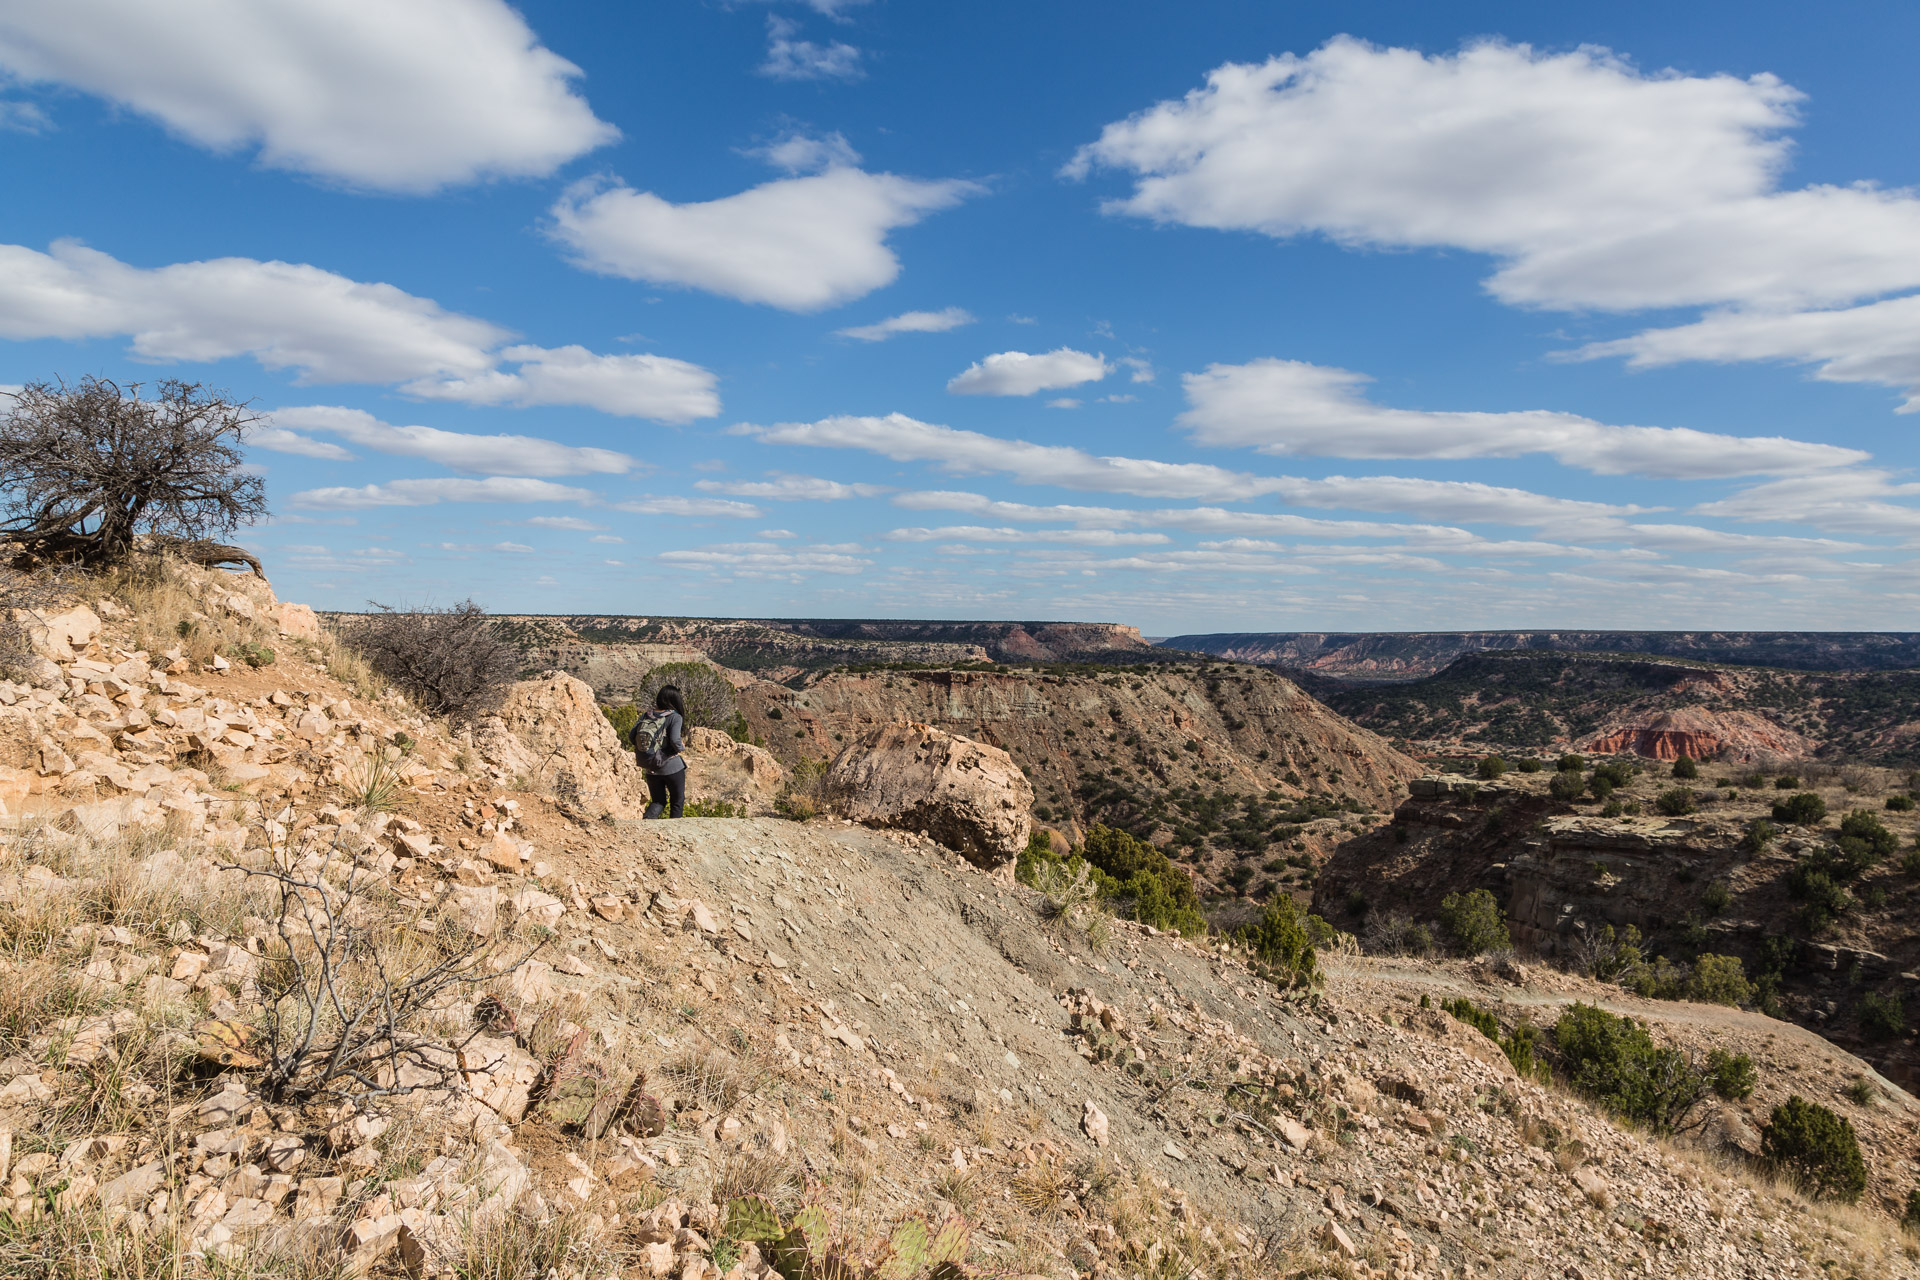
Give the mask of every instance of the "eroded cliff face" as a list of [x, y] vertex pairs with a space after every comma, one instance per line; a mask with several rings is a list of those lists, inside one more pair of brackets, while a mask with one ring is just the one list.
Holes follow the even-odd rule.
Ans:
[[1751, 712], [1690, 707], [1675, 710], [1639, 714], [1608, 725], [1580, 742], [1577, 750], [1601, 754], [1630, 754], [1670, 762], [1684, 755], [1693, 759], [1768, 764], [1813, 756], [1818, 743], [1766, 717]]

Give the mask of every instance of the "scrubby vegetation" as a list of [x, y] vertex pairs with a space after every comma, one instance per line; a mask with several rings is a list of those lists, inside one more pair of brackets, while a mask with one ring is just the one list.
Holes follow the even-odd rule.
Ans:
[[1119, 914], [1163, 930], [1199, 937], [1208, 931], [1190, 876], [1174, 866], [1158, 849], [1123, 832], [1097, 824], [1088, 833], [1085, 842], [1067, 858], [1058, 857], [1039, 838], [1031, 842], [1016, 864], [1016, 879], [1031, 886], [1044, 888], [1058, 877], [1077, 878], [1083, 863], [1100, 900]]
[[1642, 1024], [1577, 1001], [1562, 1014], [1552, 1031], [1562, 1068], [1573, 1086], [1629, 1121], [1647, 1126], [1656, 1133], [1672, 1133], [1684, 1127], [1710, 1087], [1708, 1075], [1677, 1049], [1658, 1047]]
[[1866, 1189], [1867, 1170], [1852, 1123], [1825, 1107], [1794, 1094], [1773, 1109], [1769, 1122], [1762, 1130], [1762, 1153], [1775, 1169], [1790, 1178], [1808, 1194], [1816, 1198], [1855, 1202]]
[[499, 633], [484, 608], [470, 599], [445, 607], [422, 606], [404, 610], [376, 604], [377, 612], [355, 618], [344, 625], [345, 638], [378, 673], [424, 710], [460, 723], [477, 720], [493, 710], [520, 674], [519, 654]]
[[1476, 889], [1464, 894], [1448, 894], [1440, 903], [1440, 918], [1442, 926], [1456, 949], [1470, 957], [1490, 951], [1508, 949], [1511, 945], [1511, 940], [1498, 902], [1488, 890]]

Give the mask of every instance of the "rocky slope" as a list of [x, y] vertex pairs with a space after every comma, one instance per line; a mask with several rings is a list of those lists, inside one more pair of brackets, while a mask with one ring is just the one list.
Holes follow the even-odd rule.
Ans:
[[1656, 655], [1715, 663], [1772, 666], [1821, 671], [1904, 669], [1920, 666], [1920, 633], [1832, 632], [1667, 632], [1571, 630], [1407, 633], [1216, 633], [1173, 636], [1161, 642], [1166, 648], [1206, 653], [1235, 660], [1299, 668], [1348, 679], [1405, 679], [1434, 674], [1463, 654], [1490, 651], [1570, 651]]
[[[1907, 1088], [1920, 1087], [1920, 1028], [1888, 1038], [1868, 1035], [1859, 1017], [1868, 994], [1902, 1000], [1907, 1009], [1920, 1010], [1920, 938], [1911, 925], [1920, 904], [1920, 880], [1889, 859], [1851, 886], [1851, 905], [1834, 924], [1810, 935], [1789, 882], [1794, 867], [1832, 840], [1833, 830], [1791, 828], [1758, 851], [1744, 837], [1751, 822], [1768, 814], [1776, 790], [1727, 792], [1696, 785], [1709, 804], [1688, 817], [1598, 816], [1597, 806], [1564, 804], [1549, 797], [1543, 773], [1482, 783], [1450, 778], [1419, 779], [1389, 825], [1334, 850], [1315, 885], [1314, 907], [1341, 926], [1366, 932], [1368, 921], [1398, 914], [1432, 922], [1445, 895], [1486, 888], [1502, 907], [1516, 947], [1571, 964], [1605, 927], [1638, 929], [1653, 949], [1683, 962], [1698, 952], [1737, 955], [1752, 976], [1773, 972], [1781, 1013], [1864, 1056]], [[1920, 830], [1909, 814], [1879, 809], [1880, 780], [1853, 793], [1829, 778], [1813, 782], [1835, 814], [1870, 806], [1908, 849]], [[1639, 778], [1617, 795], [1638, 810], [1672, 779]]]
[[[277, 660], [258, 668], [136, 648], [138, 615], [74, 631], [38, 686], [0, 685], [40, 736], [18, 737], [27, 811], [0, 834], [0, 1193], [0, 1255], [9, 1274], [310, 1273], [315, 1265], [373, 1274], [772, 1279], [764, 1255], [727, 1208], [734, 1193], [761, 1192], [784, 1217], [808, 1202], [840, 1254], [875, 1259], [913, 1215], [948, 1225], [970, 1272], [1058, 1278], [1092, 1275], [1420, 1277], [1662, 1274], [1728, 1277], [1920, 1274], [1883, 1204], [1913, 1172], [1879, 1125], [1864, 1126], [1876, 1191], [1862, 1211], [1815, 1207], [1703, 1150], [1665, 1149], [1610, 1124], [1573, 1096], [1519, 1077], [1480, 1034], [1416, 1004], [1436, 982], [1496, 1005], [1540, 996], [1442, 967], [1415, 977], [1361, 960], [1341, 962], [1325, 992], [1297, 997], [1265, 985], [1230, 951], [1115, 922], [1110, 941], [931, 841], [824, 821], [700, 819], [639, 824], [594, 811], [581, 792], [629, 784], [563, 683], [522, 688], [490, 733], [458, 740], [376, 688], [327, 642], [276, 637]], [[354, 981], [370, 980], [369, 955], [403, 976], [473, 943], [492, 947], [471, 986], [448, 988], [403, 1029], [415, 1056], [381, 1079], [420, 1092], [303, 1100], [268, 1093], [264, 1016], [336, 929], [354, 931]], [[1842, 1053], [1741, 1026], [1727, 1033], [1765, 1053], [1768, 1093], [1855, 1066]], [[518, 772], [501, 730], [531, 759], [561, 721], [580, 727], [567, 793]], [[263, 618], [278, 613], [263, 585], [209, 574], [194, 584], [196, 614], [241, 593]], [[293, 899], [225, 867], [290, 870], [309, 886]], [[1889, 1091], [1886, 1123], [1911, 1135], [1913, 1101]]]
[[810, 676], [794, 688], [761, 682], [739, 691], [750, 728], [786, 763], [825, 759], [874, 726], [898, 720], [917, 720], [1006, 750], [1034, 785], [1037, 818], [1073, 844], [1095, 820], [1120, 827], [1185, 854], [1188, 866], [1217, 894], [1233, 897], [1236, 868], [1248, 868], [1239, 887], [1265, 898], [1309, 864], [1312, 850], [1328, 846], [1394, 803], [1419, 767], [1370, 732], [1356, 728], [1271, 671], [1245, 666], [1166, 664], [1121, 670], [897, 670], [832, 672]]
[[1401, 682], [1362, 684], [1302, 675], [1313, 694], [1346, 716], [1387, 736], [1435, 744], [1488, 747], [1579, 748], [1601, 752], [1627, 751], [1670, 760], [1678, 753], [1758, 763], [1815, 756], [1893, 764], [1920, 763], [1920, 671], [1815, 672], [1709, 665], [1675, 659], [1551, 653], [1475, 653], [1457, 658], [1435, 674]]

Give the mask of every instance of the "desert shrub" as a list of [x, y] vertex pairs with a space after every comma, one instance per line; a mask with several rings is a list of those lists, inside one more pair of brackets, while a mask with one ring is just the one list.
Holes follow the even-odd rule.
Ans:
[[1578, 799], [1585, 789], [1584, 777], [1576, 771], [1557, 771], [1549, 782], [1549, 793], [1554, 799], [1564, 802], [1571, 802]]
[[1538, 758], [1528, 757], [1518, 761], [1516, 766], [1519, 772], [1526, 774], [1537, 773], [1543, 771], [1543, 764]]
[[1496, 780], [1504, 775], [1507, 770], [1507, 763], [1503, 757], [1493, 754], [1483, 758], [1477, 763], [1476, 772], [1478, 779], [1489, 781]]
[[1615, 788], [1627, 786], [1639, 772], [1638, 766], [1626, 760], [1615, 759], [1606, 761], [1595, 767], [1592, 772], [1595, 779], [1602, 779]]
[[1916, 804], [1915, 799], [1908, 795], [1894, 795], [1887, 798], [1884, 803], [1884, 808], [1889, 811], [1902, 812], [1914, 811]]
[[1300, 913], [1290, 896], [1280, 894], [1270, 903], [1257, 921], [1240, 929], [1235, 936], [1249, 948], [1275, 981], [1288, 987], [1310, 985], [1318, 978], [1316, 951]]
[[1683, 787], [1673, 787], [1662, 791], [1655, 799], [1655, 810], [1666, 816], [1674, 817], [1694, 813], [1697, 809], [1697, 802], [1695, 794], [1691, 789]]
[[1867, 1187], [1867, 1172], [1855, 1131], [1847, 1120], [1822, 1106], [1794, 1094], [1773, 1109], [1769, 1122], [1762, 1130], [1762, 1153], [1769, 1163], [1816, 1199], [1832, 1199], [1850, 1203], [1857, 1200]]
[[1399, 911], [1370, 916], [1363, 939], [1365, 949], [1372, 953], [1398, 955], [1425, 955], [1434, 950], [1435, 942], [1432, 929]]
[[1589, 781], [1588, 788], [1594, 800], [1605, 803], [1610, 800], [1615, 789], [1615, 785], [1611, 779], [1596, 772]]
[[1905, 1204], [1902, 1220], [1903, 1227], [1910, 1232], [1920, 1233], [1920, 1187], [1909, 1191]]
[[1773, 784], [1776, 790], [1791, 791], [1798, 790], [1801, 786], [1801, 779], [1796, 775], [1785, 774], [1777, 776]]
[[1555, 764], [1558, 771], [1579, 773], [1585, 771], [1586, 761], [1584, 757], [1577, 754], [1568, 753], [1560, 756]]
[[1756, 855], [1764, 851], [1777, 836], [1778, 830], [1769, 820], [1756, 818], [1749, 823], [1741, 841], [1740, 847], [1750, 854]]
[[1904, 1003], [1899, 997], [1870, 992], [1862, 996], [1856, 1007], [1856, 1015], [1863, 1035], [1871, 1041], [1882, 1042], [1896, 1038], [1905, 1031]]
[[1860, 808], [1847, 814], [1840, 824], [1840, 841], [1856, 840], [1862, 842], [1872, 854], [1875, 862], [1892, 855], [1897, 850], [1898, 840], [1875, 813]]
[[483, 607], [469, 599], [444, 608], [422, 607], [403, 611], [375, 603], [376, 612], [350, 621], [345, 628], [347, 642], [365, 657], [374, 670], [430, 714], [444, 715], [457, 722], [469, 722], [485, 716], [496, 707], [521, 670], [518, 652], [502, 637]]
[[1826, 819], [1827, 807], [1823, 798], [1814, 792], [1799, 792], [1772, 805], [1772, 818], [1776, 822], [1802, 826], [1817, 826]]
[[1749, 1098], [1757, 1087], [1758, 1079], [1753, 1059], [1746, 1053], [1729, 1054], [1716, 1048], [1708, 1054], [1707, 1071], [1712, 1091], [1723, 1100], [1735, 1101]]
[[23, 679], [35, 660], [28, 623], [15, 617], [15, 609], [30, 613], [51, 608], [56, 612], [61, 595], [58, 582], [44, 574], [26, 574], [0, 565], [0, 679]]
[[827, 761], [804, 758], [794, 764], [785, 783], [774, 801], [776, 811], [783, 816], [799, 821], [811, 819], [829, 808], [833, 799], [833, 786], [830, 782]]
[[1465, 894], [1453, 893], [1443, 898], [1440, 907], [1441, 922], [1456, 948], [1463, 954], [1472, 957], [1489, 951], [1510, 948], [1511, 940], [1497, 901], [1488, 889], [1475, 889]]
[[1113, 884], [1103, 886], [1108, 896], [1133, 918], [1154, 927], [1191, 936], [1205, 934], [1206, 926], [1190, 876], [1174, 866], [1160, 850], [1120, 830], [1097, 824], [1092, 827], [1078, 853]]
[[1909, 877], [1920, 878], [1920, 847], [1904, 855], [1900, 864], [1901, 871]]
[[1724, 882], [1716, 881], [1708, 886], [1702, 895], [1701, 902], [1702, 909], [1710, 916], [1717, 916], [1723, 913], [1730, 904], [1731, 894], [1728, 885]]
[[1669, 1000], [1685, 999], [1690, 970], [1686, 966], [1675, 963], [1665, 955], [1655, 955], [1650, 962], [1644, 960], [1620, 973], [1617, 979], [1619, 985], [1645, 998]]
[[717, 799], [698, 799], [687, 801], [683, 808], [683, 817], [730, 818], [743, 818], [747, 816], [744, 806]]
[[1866, 1107], [1873, 1105], [1880, 1098], [1880, 1092], [1867, 1075], [1861, 1074], [1855, 1076], [1842, 1090], [1843, 1094], [1857, 1106]]
[[1618, 933], [1610, 923], [1595, 930], [1584, 930], [1574, 941], [1571, 956], [1577, 969], [1601, 981], [1612, 981], [1622, 973], [1642, 964], [1641, 935], [1636, 926], [1630, 924]]
[[1852, 895], [1841, 885], [1836, 883], [1832, 875], [1813, 860], [1803, 860], [1794, 867], [1786, 879], [1789, 895], [1800, 902], [1802, 923], [1810, 934], [1821, 933], [1854, 906]]
[[1657, 1133], [1671, 1133], [1684, 1126], [1690, 1113], [1701, 1103], [1709, 1086], [1706, 1074], [1677, 1049], [1657, 1047], [1642, 1024], [1577, 1001], [1562, 1014], [1552, 1031], [1563, 1068], [1574, 1086], [1627, 1120], [1645, 1125]]
[[1458, 1020], [1476, 1029], [1499, 1046], [1520, 1075], [1545, 1081], [1550, 1080], [1550, 1073], [1536, 1055], [1537, 1029], [1527, 1021], [1518, 1023], [1511, 1034], [1502, 1035], [1497, 1017], [1490, 1011], [1482, 1009], [1466, 998], [1449, 998], [1442, 1001], [1441, 1008]]
[[653, 707], [655, 697], [663, 686], [673, 685], [680, 689], [686, 705], [686, 722], [689, 726], [712, 728], [727, 732], [738, 740], [747, 740], [748, 735], [732, 684], [713, 666], [698, 662], [664, 663], [649, 670], [634, 691], [634, 705], [641, 710]]
[[1698, 778], [1699, 774], [1697, 763], [1689, 756], [1682, 754], [1675, 759], [1671, 768], [1671, 776], [1677, 779], [1691, 780]]
[[1687, 998], [1697, 1001], [1737, 1006], [1744, 1005], [1752, 999], [1753, 988], [1746, 976], [1742, 961], [1736, 956], [1707, 953], [1698, 956], [1686, 985]]
[[1610, 800], [1601, 808], [1601, 817], [1620, 817], [1626, 812], [1626, 806], [1618, 800]]

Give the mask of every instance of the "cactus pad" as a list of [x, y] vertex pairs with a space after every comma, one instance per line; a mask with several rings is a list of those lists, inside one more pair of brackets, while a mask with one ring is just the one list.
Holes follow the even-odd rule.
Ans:
[[758, 1196], [743, 1196], [730, 1201], [727, 1207], [726, 1234], [734, 1239], [761, 1242], [779, 1241], [785, 1233], [776, 1210], [765, 1198]]
[[935, 1267], [945, 1263], [956, 1263], [965, 1257], [969, 1243], [969, 1229], [965, 1221], [957, 1216], [949, 1216], [927, 1246], [925, 1260], [927, 1265]]

